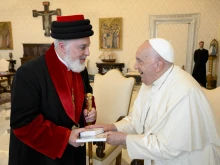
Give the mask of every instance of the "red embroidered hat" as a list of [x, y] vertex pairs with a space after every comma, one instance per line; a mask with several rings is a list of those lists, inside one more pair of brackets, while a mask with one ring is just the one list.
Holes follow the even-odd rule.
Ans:
[[69, 16], [57, 16], [57, 21], [53, 21], [51, 25], [51, 37], [57, 39], [75, 39], [87, 37], [92, 36], [94, 33], [92, 29], [92, 26], [89, 19], [84, 19], [84, 16], [82, 15], [71, 15]]

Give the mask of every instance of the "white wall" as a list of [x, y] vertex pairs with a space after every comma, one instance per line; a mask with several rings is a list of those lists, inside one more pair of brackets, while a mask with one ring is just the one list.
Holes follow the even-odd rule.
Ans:
[[[101, 60], [97, 57], [103, 52], [99, 50], [99, 18], [119, 17], [123, 17], [123, 28], [122, 37], [123, 41], [122, 50], [118, 51], [115, 51], [117, 55], [117, 62], [124, 62], [127, 68], [128, 60], [135, 56], [137, 48], [144, 40], [149, 39], [149, 15], [176, 14], [196, 13], [200, 13], [200, 27], [198, 33], [197, 41], [202, 40], [206, 42], [204, 47], [208, 49], [210, 43], [212, 39], [219, 39], [218, 35], [220, 31], [219, 23], [220, 7], [220, 0], [184, 0], [186, 1], [178, 0], [159, 0], [155, 1], [149, 0], [73, 0], [50, 0], [50, 10], [54, 10], [60, 7], [62, 15], [80, 14], [80, 13], [84, 14], [86, 18], [90, 19], [95, 33], [91, 38], [91, 55], [89, 58], [89, 74], [96, 74], [98, 70], [95, 63]], [[0, 22], [7, 21], [11, 21], [12, 25], [13, 40], [14, 50], [0, 50], [0, 58], [8, 58], [9, 51], [13, 53], [14, 57], [17, 61], [16, 68], [20, 67], [20, 59], [23, 55], [22, 43], [49, 43], [54, 42], [52, 38], [44, 36], [44, 32], [42, 28], [42, 17], [32, 17], [32, 10], [42, 11], [44, 9], [42, 3], [44, 1], [36, 0], [8, 0], [6, 1], [0, 0]], [[54, 21], [57, 16], [53, 16]], [[127, 70], [124, 67], [124, 72]]]

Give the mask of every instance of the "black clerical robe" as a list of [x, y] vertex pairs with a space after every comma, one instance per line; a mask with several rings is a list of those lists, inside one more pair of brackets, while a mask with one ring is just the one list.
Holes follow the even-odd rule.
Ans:
[[[84, 93], [92, 93], [92, 89], [89, 83], [88, 73], [86, 69], [77, 75], [73, 76], [74, 84], [78, 89], [74, 89], [74, 95], [76, 102], [78, 102], [77, 106], [72, 103], [72, 97], [70, 89], [65, 71], [54, 50], [54, 46], [52, 45], [45, 55], [24, 64], [18, 69], [14, 77], [12, 88], [12, 100], [10, 124], [11, 128], [9, 154], [9, 165], [86, 165], [86, 155], [85, 146], [76, 148], [68, 144], [68, 141], [72, 126], [77, 125], [75, 126], [85, 127], [85, 122], [82, 111], [85, 107]], [[93, 107], [95, 107], [94, 98], [93, 99]]]
[[194, 61], [195, 63], [192, 75], [198, 83], [204, 87], [206, 87], [206, 63], [208, 60], [208, 50], [204, 49], [199, 49], [194, 52]]

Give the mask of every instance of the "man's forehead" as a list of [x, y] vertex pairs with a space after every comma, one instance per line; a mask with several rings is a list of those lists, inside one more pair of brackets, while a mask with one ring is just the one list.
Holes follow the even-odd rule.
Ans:
[[86, 45], [90, 44], [90, 39], [88, 38], [81, 38], [79, 39], [74, 39], [69, 41], [72, 43], [78, 45]]
[[142, 60], [142, 61], [146, 58], [147, 54], [146, 55], [143, 51], [136, 54], [136, 59], [138, 60]]

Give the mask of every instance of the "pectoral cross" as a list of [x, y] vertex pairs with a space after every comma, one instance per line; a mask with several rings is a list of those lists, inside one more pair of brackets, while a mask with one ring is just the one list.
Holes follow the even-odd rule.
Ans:
[[33, 17], [35, 17], [42, 16], [43, 26], [43, 28], [45, 31], [44, 35], [48, 37], [50, 36], [50, 29], [52, 17], [52, 15], [56, 15], [60, 16], [61, 14], [61, 9], [51, 10], [50, 12], [49, 7], [50, 3], [46, 1], [47, 2], [43, 2], [44, 10], [45, 11], [41, 11], [33, 10]]

